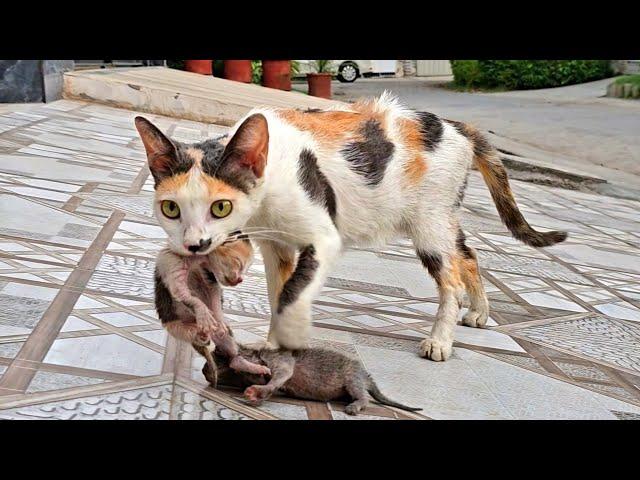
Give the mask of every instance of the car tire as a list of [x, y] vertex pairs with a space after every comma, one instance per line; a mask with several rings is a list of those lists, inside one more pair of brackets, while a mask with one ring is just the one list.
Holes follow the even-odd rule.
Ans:
[[337, 77], [338, 80], [343, 83], [351, 83], [355, 81], [360, 75], [359, 69], [355, 63], [351, 62], [343, 62], [339, 67]]

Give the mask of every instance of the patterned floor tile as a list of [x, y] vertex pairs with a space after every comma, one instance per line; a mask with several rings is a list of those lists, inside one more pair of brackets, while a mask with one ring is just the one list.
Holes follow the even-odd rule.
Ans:
[[640, 323], [608, 318], [597, 314], [590, 314], [576, 318], [568, 318], [540, 324], [515, 326], [503, 329], [513, 335], [553, 348], [561, 350], [599, 362], [626, 369], [632, 372], [640, 372]]
[[0, 409], [0, 418], [4, 419], [61, 420], [81, 419], [90, 420], [154, 420], [169, 419], [172, 391], [172, 385], [164, 385], [102, 395], [92, 396], [69, 400], [5, 409]]
[[75, 375], [54, 372], [39, 371], [35, 375], [27, 390], [27, 393], [32, 393], [44, 391], [56, 390], [81, 386], [98, 384], [103, 383], [105, 380], [97, 378], [79, 376]]
[[527, 275], [555, 280], [591, 285], [593, 283], [582, 276], [571, 271], [564, 266], [551, 261], [534, 258], [508, 255], [494, 252], [479, 251], [478, 254], [481, 265], [486, 265], [487, 270], [500, 270], [508, 272]]

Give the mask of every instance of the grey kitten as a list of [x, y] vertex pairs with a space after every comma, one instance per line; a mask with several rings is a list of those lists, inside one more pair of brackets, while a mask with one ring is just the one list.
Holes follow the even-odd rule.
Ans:
[[[229, 358], [218, 352], [214, 354], [218, 370], [218, 380], [220, 384], [244, 388], [244, 396], [251, 405], [258, 405], [277, 391], [295, 398], [324, 401], [336, 400], [348, 397], [352, 402], [345, 407], [345, 412], [350, 415], [355, 415], [367, 406], [369, 402], [367, 392], [379, 403], [409, 411], [421, 411], [421, 408], [409, 407], [389, 399], [383, 394], [360, 362], [341, 353], [321, 348], [311, 348], [295, 350], [285, 350], [257, 349], [239, 345], [239, 354], [251, 363], [266, 365], [272, 373], [269, 380], [264, 376], [234, 370], [229, 367]], [[206, 363], [202, 370], [206, 379], [211, 376]]]

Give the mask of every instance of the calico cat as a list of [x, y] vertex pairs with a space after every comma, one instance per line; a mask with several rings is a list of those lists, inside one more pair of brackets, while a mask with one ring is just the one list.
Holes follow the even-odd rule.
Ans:
[[436, 361], [446, 360], [452, 353], [453, 331], [465, 289], [471, 304], [461, 323], [475, 328], [486, 325], [489, 309], [474, 250], [467, 246], [457, 218], [471, 165], [475, 163], [487, 185], [502, 220], [515, 238], [533, 247], [550, 246], [567, 238], [564, 231], [537, 232], [527, 222], [518, 209], [499, 155], [478, 131], [466, 124], [407, 109], [385, 92], [380, 98], [328, 111], [307, 111], [259, 108], [251, 111], [231, 129], [229, 138], [186, 145], [170, 140], [142, 116], [135, 119], [156, 184], [156, 210], [166, 201], [175, 202], [184, 214], [178, 220], [159, 215], [177, 254], [200, 245], [204, 254], [234, 236], [230, 234], [240, 229], [259, 244], [263, 258], [272, 313], [268, 342], [271, 347], [302, 348], [308, 339], [311, 322], [311, 304], [343, 247], [381, 245], [401, 234], [412, 239], [418, 258], [437, 283], [440, 303], [430, 336], [420, 343], [421, 355]]

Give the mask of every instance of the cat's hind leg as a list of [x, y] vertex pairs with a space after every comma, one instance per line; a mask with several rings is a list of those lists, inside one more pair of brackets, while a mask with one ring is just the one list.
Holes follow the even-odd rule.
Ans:
[[345, 412], [349, 415], [356, 415], [364, 409], [370, 403], [367, 394], [368, 379], [363, 375], [355, 375], [347, 381], [345, 388], [352, 400], [345, 408]]
[[454, 331], [460, 307], [460, 302], [464, 289], [455, 242], [456, 234], [449, 223], [442, 224], [431, 219], [430, 223], [411, 233], [417, 255], [423, 265], [434, 279], [438, 287], [439, 299], [439, 305], [430, 336], [426, 338], [420, 343], [421, 355], [435, 361], [445, 361], [450, 357], [452, 350]]
[[293, 376], [295, 365], [295, 361], [290, 352], [273, 358], [269, 364], [271, 371], [271, 379], [266, 385], [253, 385], [246, 388], [244, 392], [244, 396], [247, 401], [253, 405], [258, 405], [263, 401], [267, 399], [287, 382]]
[[460, 275], [465, 287], [470, 302], [468, 310], [463, 317], [461, 323], [466, 326], [473, 327], [482, 327], [486, 325], [489, 313], [489, 303], [483, 285], [478, 266], [477, 255], [474, 249], [466, 245], [464, 232], [459, 228], [456, 243]]

